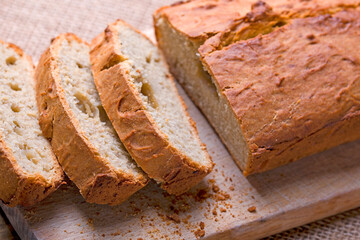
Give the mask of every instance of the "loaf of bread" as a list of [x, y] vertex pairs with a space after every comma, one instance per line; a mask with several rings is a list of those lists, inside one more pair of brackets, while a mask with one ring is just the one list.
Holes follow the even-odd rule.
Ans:
[[103, 33], [93, 40], [90, 54], [95, 82], [104, 107], [116, 130], [121, 140], [131, 155], [138, 164], [148, 175], [159, 183], [163, 189], [172, 194], [181, 194], [203, 179], [211, 170], [213, 165], [203, 143], [201, 143], [194, 123], [188, 114], [182, 99], [178, 94], [172, 77], [168, 71], [165, 61], [156, 46], [142, 34], [122, 21], [119, 20], [109, 25]]
[[24, 54], [22, 50], [13, 44], [5, 43], [0, 41], [0, 113], [0, 200], [10, 206], [22, 205], [29, 206], [34, 204], [43, 199], [58, 188], [63, 183], [63, 172], [52, 151], [50, 144], [46, 138], [42, 135], [38, 121], [38, 113], [35, 96], [34, 81], [34, 67], [30, 57]]
[[[358, 88], [356, 50], [350, 51], [356, 44], [357, 11], [353, 10], [359, 5], [359, 1], [291, 1], [290, 5], [283, 4], [283, 1], [266, 1], [274, 5], [272, 13], [264, 3], [253, 4], [253, 12], [248, 13], [245, 17], [226, 21], [218, 20], [211, 11], [216, 8], [220, 11], [225, 1], [220, 1], [209, 7], [201, 0], [159, 9], [154, 15], [156, 34], [160, 46], [164, 52], [171, 70], [193, 100], [207, 117], [218, 133], [236, 162], [246, 175], [271, 169], [325, 149], [359, 138], [359, 105], [356, 94]], [[195, 24], [199, 17], [205, 24], [199, 27]], [[221, 26], [215, 30], [212, 26]], [[331, 18], [328, 14], [336, 14]], [[346, 19], [346, 15], [354, 16]], [[354, 59], [350, 61], [341, 59]]]
[[148, 180], [145, 174], [138, 168], [122, 145], [106, 113], [101, 104], [92, 76], [89, 55], [90, 48], [87, 43], [79, 39], [73, 34], [62, 34], [52, 41], [51, 46], [45, 51], [40, 60], [36, 72], [36, 81], [37, 100], [40, 112], [40, 125], [45, 136], [50, 139], [54, 151], [62, 167], [68, 176], [76, 185], [87, 202], [112, 205], [119, 204], [147, 184]]

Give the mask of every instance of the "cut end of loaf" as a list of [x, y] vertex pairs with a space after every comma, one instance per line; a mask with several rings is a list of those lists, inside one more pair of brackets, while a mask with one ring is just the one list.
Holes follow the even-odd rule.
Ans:
[[243, 135], [242, 130], [234, 113], [230, 107], [227, 107], [227, 100], [219, 93], [208, 72], [205, 71], [199, 56], [198, 49], [201, 43], [192, 39], [173, 28], [169, 21], [160, 14], [154, 16], [156, 36], [159, 45], [163, 52], [170, 67], [171, 71], [195, 104], [200, 108], [227, 147], [232, 156], [241, 169], [246, 169], [247, 165], [247, 161], [249, 154], [249, 149]]

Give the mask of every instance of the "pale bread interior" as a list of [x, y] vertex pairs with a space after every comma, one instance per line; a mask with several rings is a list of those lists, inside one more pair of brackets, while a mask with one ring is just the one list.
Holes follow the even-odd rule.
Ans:
[[160, 131], [166, 135], [170, 143], [188, 157], [195, 163], [204, 166], [210, 166], [211, 164], [190, 122], [185, 109], [182, 104], [176, 88], [171, 80], [163, 58], [160, 54], [158, 48], [145, 37], [122, 22], [118, 22], [116, 26], [118, 33], [120, 50], [126, 60], [121, 63], [125, 66], [128, 65], [129, 73], [129, 78], [133, 85], [137, 90], [142, 100], [143, 105], [154, 120]]
[[158, 17], [156, 22], [156, 26], [161, 33], [162, 49], [166, 55], [171, 69], [192, 99], [200, 108], [207, 117], [218, 133], [234, 158], [235, 158], [242, 169], [246, 169], [248, 154], [248, 147], [243, 135], [239, 122], [227, 101], [222, 95], [218, 93], [216, 87], [212, 82], [210, 75], [204, 69], [197, 51], [201, 44], [199, 41], [192, 41], [182, 34], [173, 29], [169, 23], [165, 19]]
[[102, 158], [108, 161], [110, 165], [120, 171], [139, 177], [143, 176], [141, 170], [138, 169], [135, 163], [131, 158], [120, 141], [105, 111], [102, 106], [94, 81], [91, 71], [91, 66], [89, 56], [89, 46], [76, 40], [71, 40], [63, 39], [58, 55], [57, 63], [60, 71], [61, 85], [64, 90], [66, 99], [69, 105], [71, 110], [79, 123], [80, 128], [84, 135], [98, 152]]
[[38, 121], [38, 112], [35, 95], [32, 63], [24, 57], [22, 57], [13, 49], [6, 44], [0, 44], [0, 113], [0, 133], [2, 138], [14, 156], [19, 167], [26, 173], [32, 175], [39, 174], [49, 181], [59, 176], [55, 173], [57, 163], [52, 152], [50, 144], [46, 138], [42, 134]]

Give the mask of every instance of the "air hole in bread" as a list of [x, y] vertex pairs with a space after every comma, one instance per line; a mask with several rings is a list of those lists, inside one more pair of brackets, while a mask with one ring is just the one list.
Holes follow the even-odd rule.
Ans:
[[110, 121], [107, 115], [105, 110], [104, 110], [103, 106], [99, 105], [100, 106], [97, 106], [99, 114], [99, 118], [101, 122], [105, 122], [106, 123]]
[[19, 86], [18, 84], [14, 83], [10, 83], [9, 85], [12, 90], [17, 91], [21, 91], [22, 90]]
[[24, 150], [28, 149], [28, 147], [26, 143], [24, 144], [19, 144], [19, 149]]
[[152, 52], [150, 52], [146, 57], [145, 59], [147, 63], [150, 63], [151, 61], [152, 56]]
[[[145, 99], [151, 107], [155, 109], [158, 107], [158, 104], [154, 95], [153, 89], [152, 89], [151, 85], [144, 80], [142, 75], [141, 72], [142, 71], [137, 70], [130, 76], [134, 79], [135, 83], [139, 89], [140, 93], [145, 97], [144, 101]], [[120, 104], [119, 102], [119, 106], [120, 108]]]
[[93, 118], [95, 115], [95, 108], [90, 102], [86, 96], [79, 92], [76, 92], [74, 95], [77, 100], [76, 107], [84, 113]]
[[15, 56], [11, 56], [6, 59], [6, 63], [8, 66], [13, 65], [15, 64], [17, 59], [16, 58]]
[[20, 126], [18, 122], [14, 120], [13, 122], [16, 127], [20, 128]]
[[77, 62], [76, 65], [77, 63], [78, 68], [80, 68], [80, 69], [84, 67], [81, 63]]
[[13, 130], [15, 133], [21, 136], [23, 135], [21, 134], [23, 134], [20, 126], [18, 122], [14, 120], [13, 122], [15, 126]]
[[25, 153], [26, 158], [30, 161], [32, 161], [35, 165], [38, 164], [39, 160], [33, 155], [34, 154], [28, 151]]
[[145, 83], [142, 84], [141, 89], [141, 94], [142, 94], [147, 97], [148, 101], [148, 102], [153, 108], [157, 108], [158, 106], [158, 104], [154, 96], [153, 89], [152, 89], [150, 84], [145, 82]]
[[118, 55], [112, 55], [111, 58], [106, 65], [104, 65], [102, 69], [101, 70], [101, 71], [106, 70], [126, 60], [127, 59], [122, 56]]
[[14, 112], [20, 112], [20, 107], [14, 104], [11, 105], [11, 110]]
[[13, 130], [17, 135], [22, 136], [23, 134], [20, 128], [14, 128], [14, 130]]
[[33, 156], [34, 157], [32, 153], [28, 152], [25, 153], [27, 159], [30, 160], [32, 160]]

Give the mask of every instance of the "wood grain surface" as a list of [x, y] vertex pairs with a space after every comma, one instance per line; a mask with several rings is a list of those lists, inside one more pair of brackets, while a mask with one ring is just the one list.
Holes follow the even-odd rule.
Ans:
[[9, 227], [5, 222], [5, 221], [1, 216], [0, 219], [0, 239], [11, 239], [12, 235], [9, 229]]
[[[259, 238], [360, 206], [360, 141], [349, 143], [265, 173], [245, 178], [241, 173], [216, 135], [203, 116], [180, 89], [191, 114], [198, 126], [201, 139], [206, 143], [216, 165], [215, 170], [202, 182], [188, 193], [179, 197], [169, 196], [153, 183], [137, 193], [121, 206], [111, 207], [86, 203], [73, 185], [63, 187], [39, 204], [30, 208], [10, 208], [1, 206], [22, 239], [149, 239], [153, 238], [166, 239], [194, 239], [201, 236], [210, 239], [246, 239]], [[74, 32], [88, 41], [105, 28], [106, 24], [118, 18], [122, 18], [144, 31], [151, 33], [151, 14], [153, 10], [172, 1], [159, 0], [153, 1], [117, 1], [103, 0], [75, 1], [16, 0], [1, 2], [0, 15], [0, 22], [4, 23], [0, 29], [1, 38], [19, 45], [28, 53], [32, 55], [36, 61], [51, 39], [61, 32]]]
[[0, 239], [3, 240], [18, 240], [19, 238], [15, 231], [11, 225], [8, 221], [6, 217], [4, 212], [3, 212], [0, 207]]

